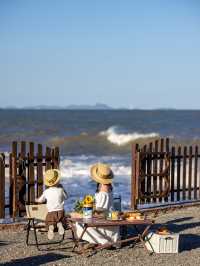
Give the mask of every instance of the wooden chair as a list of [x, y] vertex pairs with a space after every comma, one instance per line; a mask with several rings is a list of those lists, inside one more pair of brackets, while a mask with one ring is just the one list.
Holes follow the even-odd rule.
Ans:
[[[26, 237], [26, 244], [27, 246], [32, 245], [36, 245], [36, 246], [39, 251], [39, 245], [44, 245], [60, 243], [64, 240], [65, 234], [63, 234], [62, 238], [60, 241], [54, 242], [50, 242], [40, 243], [38, 242], [37, 231], [40, 230], [45, 229], [46, 227], [45, 222], [46, 216], [48, 211], [47, 210], [46, 204], [36, 203], [32, 204], [26, 204], [26, 213], [28, 222], [26, 228], [27, 232]], [[35, 243], [30, 244], [29, 242], [29, 238], [30, 232], [32, 229], [34, 233]]]

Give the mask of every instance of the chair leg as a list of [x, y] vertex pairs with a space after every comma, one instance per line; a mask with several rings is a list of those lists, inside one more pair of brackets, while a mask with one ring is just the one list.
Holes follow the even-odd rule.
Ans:
[[62, 238], [62, 241], [64, 241], [65, 235], [65, 231]]
[[28, 247], [29, 243], [28, 244], [29, 239], [30, 227], [30, 224], [31, 220], [28, 220], [27, 228], [26, 239], [26, 244]]
[[71, 231], [73, 241], [75, 241], [76, 240], [74, 230], [72, 226], [71, 227], [70, 229]]
[[39, 250], [39, 246], [38, 242], [36, 229], [35, 226], [34, 220], [32, 221], [33, 225], [34, 233], [36, 245], [38, 250]]

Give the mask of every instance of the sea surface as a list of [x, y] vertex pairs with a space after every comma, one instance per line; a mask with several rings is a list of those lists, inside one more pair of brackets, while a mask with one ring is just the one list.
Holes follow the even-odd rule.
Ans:
[[121, 195], [123, 208], [129, 208], [130, 204], [130, 188], [131, 166], [131, 143], [137, 142], [142, 143], [146, 143], [159, 137], [170, 137], [172, 143], [189, 144], [200, 143], [200, 111], [154, 110], [147, 111], [137, 110], [121, 110], [97, 111], [75, 110], [71, 111], [67, 110], [0, 110], [0, 152], [9, 152], [11, 149], [11, 141], [32, 141], [46, 145], [53, 146], [59, 146], [61, 153], [61, 164], [62, 182], [69, 194], [69, 198], [66, 202], [66, 209], [72, 209], [76, 199], [80, 198], [89, 193], [94, 194], [96, 189], [95, 184], [90, 178], [90, 166], [95, 163], [100, 162], [109, 163], [115, 175], [114, 184], [114, 194]]

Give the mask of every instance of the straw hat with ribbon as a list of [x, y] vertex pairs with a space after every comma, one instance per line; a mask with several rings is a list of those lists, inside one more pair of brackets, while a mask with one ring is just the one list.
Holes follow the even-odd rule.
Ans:
[[44, 184], [49, 187], [53, 186], [59, 183], [60, 179], [60, 171], [57, 169], [49, 169], [51, 170], [47, 170], [45, 173], [44, 178]]
[[111, 169], [107, 164], [97, 163], [91, 167], [91, 178], [98, 183], [105, 184], [111, 184], [113, 180], [114, 175]]

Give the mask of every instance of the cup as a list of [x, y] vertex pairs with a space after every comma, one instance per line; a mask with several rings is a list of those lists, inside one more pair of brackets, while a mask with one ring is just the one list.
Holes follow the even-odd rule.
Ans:
[[119, 218], [119, 212], [117, 211], [112, 211], [111, 215], [111, 219], [114, 220], [118, 220]]

